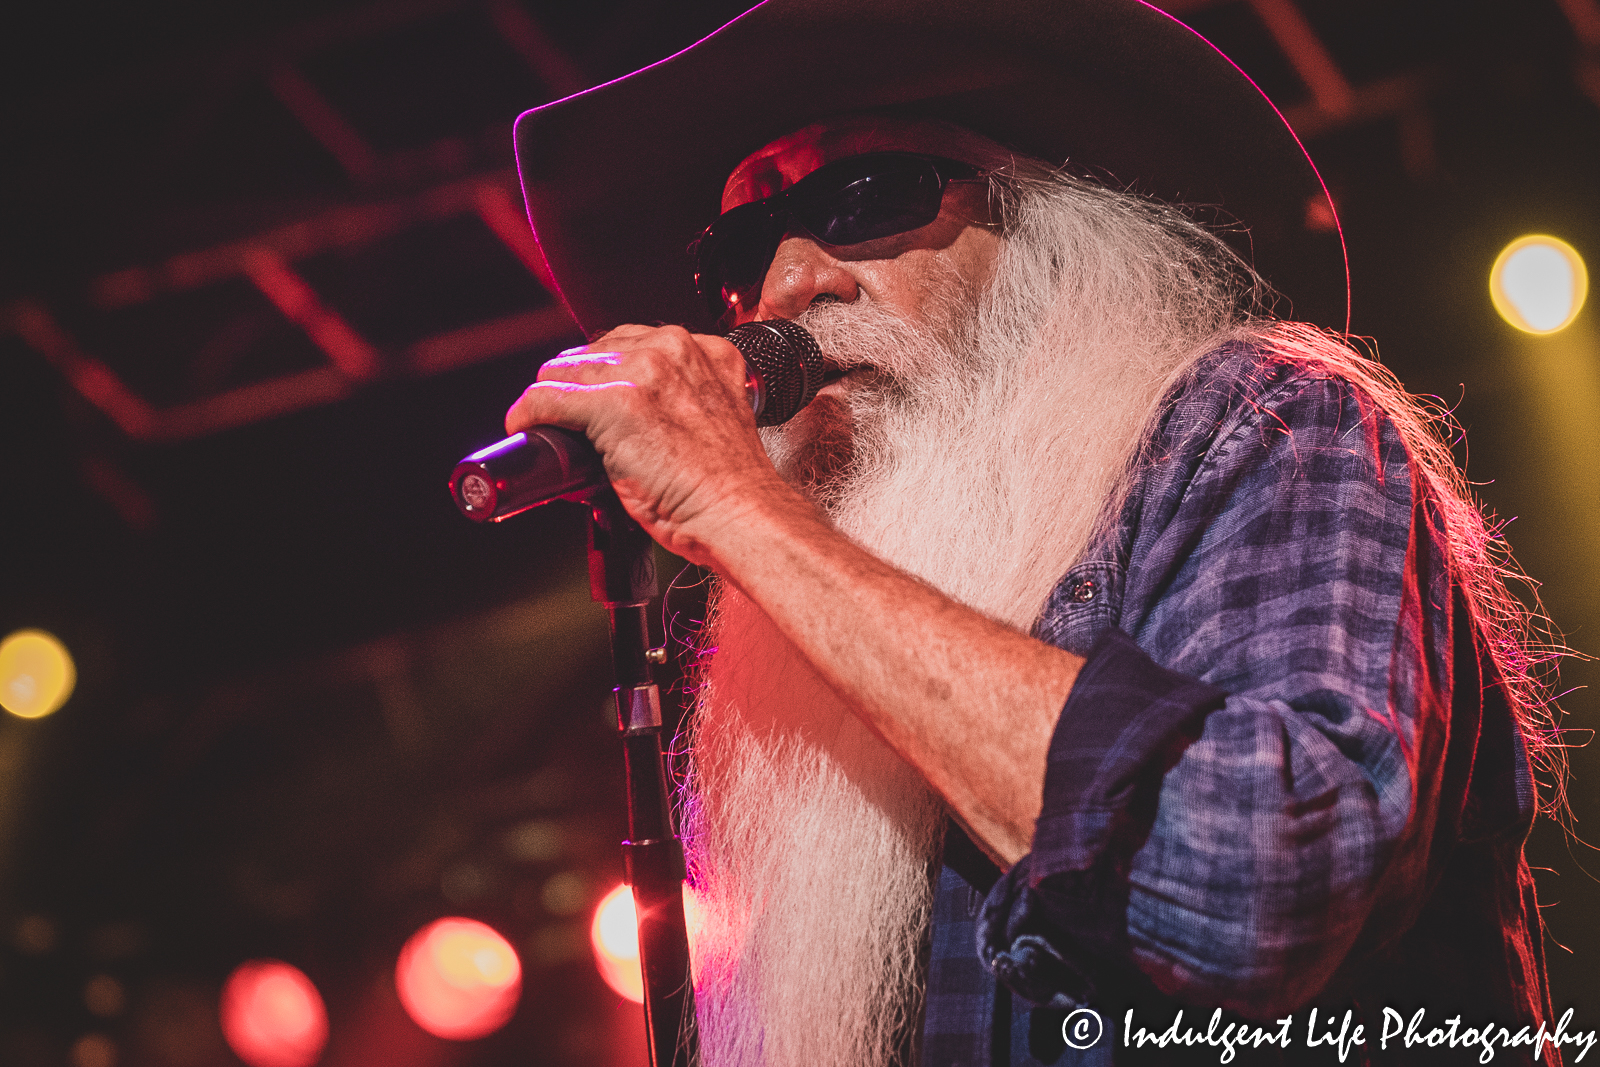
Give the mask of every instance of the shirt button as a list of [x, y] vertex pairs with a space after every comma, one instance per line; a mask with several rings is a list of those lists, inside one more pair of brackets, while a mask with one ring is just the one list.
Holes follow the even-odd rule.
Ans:
[[1097, 585], [1092, 579], [1081, 579], [1072, 586], [1070, 593], [1072, 600], [1080, 604], [1090, 602], [1097, 595]]

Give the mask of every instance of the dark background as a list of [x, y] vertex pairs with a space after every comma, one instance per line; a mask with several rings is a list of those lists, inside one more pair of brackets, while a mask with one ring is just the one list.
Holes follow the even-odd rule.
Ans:
[[[596, 978], [585, 939], [592, 903], [620, 879], [620, 750], [608, 725], [604, 617], [587, 599], [580, 513], [553, 507], [486, 530], [457, 517], [442, 485], [455, 458], [498, 437], [502, 412], [546, 356], [578, 339], [532, 274], [519, 236], [508, 124], [518, 111], [671, 53], [724, 21], [740, 4], [422, 0], [377, 5], [293, 0], [247, 8], [174, 0], [137, 6], [70, 0], [15, 16], [0, 37], [5, 195], [0, 201], [0, 633], [28, 625], [54, 631], [77, 657], [79, 688], [63, 710], [39, 722], [0, 716], [0, 1064], [96, 1067], [83, 1035], [108, 1037], [125, 1065], [233, 1064], [214, 1021], [217, 988], [242, 959], [279, 956], [306, 970], [327, 998], [333, 1031], [325, 1064], [638, 1064], [637, 1015]], [[1600, 652], [1600, 369], [1594, 309], [1548, 340], [1517, 334], [1491, 310], [1485, 278], [1498, 249], [1523, 232], [1554, 232], [1600, 265], [1600, 14], [1592, 0], [1467, 4], [1427, 0], [1190, 1], [1170, 8], [1212, 37], [1282, 105], [1325, 171], [1346, 227], [1354, 282], [1353, 325], [1412, 390], [1437, 395], [1471, 435], [1458, 452], [1573, 648]], [[442, 914], [471, 914], [507, 934], [526, 966], [521, 1010], [505, 1031], [466, 1046], [427, 1038], [400, 1013], [389, 975], [408, 934]], [[1594, 858], [1579, 839], [1598, 817], [1595, 753], [1572, 752], [1574, 836], [1548, 820], [1533, 835], [1557, 1010], [1574, 1005], [1582, 1028], [1600, 1025]], [[1570, 660], [1560, 681], [1573, 742], [1594, 722], [1593, 666]], [[682, 632], [700, 609], [692, 588], [657, 615]], [[1335, 327], [1343, 315], [1306, 298], [1300, 312]], [[373, 370], [339, 373], [318, 342]]]

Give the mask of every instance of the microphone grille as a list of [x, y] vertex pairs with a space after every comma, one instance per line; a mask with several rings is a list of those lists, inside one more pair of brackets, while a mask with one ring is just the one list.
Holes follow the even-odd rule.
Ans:
[[748, 369], [760, 377], [764, 399], [756, 420], [759, 426], [777, 425], [787, 421], [813, 399], [822, 383], [823, 365], [820, 348], [814, 337], [801, 326], [790, 320], [774, 319], [743, 324], [730, 331], [726, 337], [744, 356]]

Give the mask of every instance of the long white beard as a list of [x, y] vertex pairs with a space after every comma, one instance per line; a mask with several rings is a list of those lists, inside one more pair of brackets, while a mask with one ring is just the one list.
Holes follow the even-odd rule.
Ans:
[[[917, 328], [865, 302], [816, 306], [802, 317], [835, 364], [878, 368], [848, 379], [845, 399], [821, 398], [787, 426], [765, 432], [767, 450], [786, 477], [809, 490], [845, 535], [954, 598], [1006, 624], [1026, 629], [1060, 575], [1083, 555], [1121, 499], [1133, 455], [1165, 389], [1207, 344], [1129, 345], [1148, 325], [1129, 311], [1061, 300], [1059, 278], [1045, 292], [1042, 271], [1016, 257], [1003, 265], [981, 305], [952, 278], [942, 279]], [[715, 594], [693, 733], [691, 777], [684, 791], [684, 829], [691, 874], [706, 920], [696, 942], [696, 997], [705, 1067], [887, 1067], [909, 1061], [922, 1005], [923, 967], [944, 809], [920, 776], [870, 732], [756, 605], [725, 585]]]
[[696, 998], [702, 1063], [710, 1067], [794, 1067], [910, 1064], [900, 1056], [920, 1013], [922, 959], [932, 903], [931, 864], [941, 839], [942, 809], [916, 773], [864, 727], [755, 605], [723, 588], [714, 622], [721, 643], [701, 690], [693, 741], [693, 785], [684, 820], [691, 881], [699, 896], [703, 919], [695, 944]]

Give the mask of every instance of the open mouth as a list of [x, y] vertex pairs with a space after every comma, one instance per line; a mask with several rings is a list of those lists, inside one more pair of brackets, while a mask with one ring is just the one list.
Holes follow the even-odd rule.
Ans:
[[873, 370], [870, 364], [854, 364], [847, 366], [836, 364], [831, 362], [825, 362], [820, 388], [825, 388], [831, 384], [852, 375], [858, 375]]

